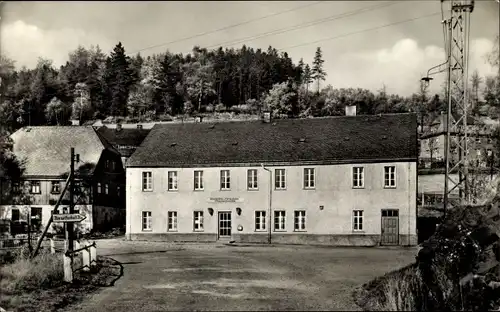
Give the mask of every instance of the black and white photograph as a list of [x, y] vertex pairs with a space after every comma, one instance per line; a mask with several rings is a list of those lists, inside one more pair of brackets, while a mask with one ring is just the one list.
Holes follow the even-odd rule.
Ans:
[[452, 0], [332, 1], [0, 1], [0, 312], [34, 311], [120, 312], [127, 311], [500, 311], [500, 0]]

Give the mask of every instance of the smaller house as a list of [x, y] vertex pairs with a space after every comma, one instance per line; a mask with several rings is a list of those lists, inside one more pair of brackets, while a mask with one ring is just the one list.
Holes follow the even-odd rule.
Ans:
[[122, 160], [123, 164], [125, 164], [127, 159], [131, 156], [136, 149], [142, 142], [149, 133], [151, 129], [143, 129], [141, 125], [139, 125], [135, 128], [123, 128], [121, 124], [117, 124], [117, 127], [113, 129], [106, 126], [103, 126], [97, 129], [97, 132], [109, 142], [111, 143], [116, 150], [120, 153]]
[[[23, 127], [11, 135], [13, 142], [13, 152], [23, 165], [24, 171], [19, 181], [13, 181], [4, 177], [0, 182], [1, 187], [0, 202], [0, 219], [8, 219], [14, 221], [29, 221], [35, 230], [41, 230], [50, 218], [53, 209], [61, 194], [70, 171], [70, 150], [72, 146], [79, 155], [79, 162], [75, 163], [75, 210], [80, 213], [86, 215], [86, 219], [79, 226], [84, 231], [96, 230], [104, 231], [114, 227], [119, 227], [124, 224], [125, 208], [125, 174], [120, 155], [116, 149], [92, 127], [78, 126], [39, 126], [37, 127]], [[58, 213], [68, 212], [69, 191], [64, 196]]]

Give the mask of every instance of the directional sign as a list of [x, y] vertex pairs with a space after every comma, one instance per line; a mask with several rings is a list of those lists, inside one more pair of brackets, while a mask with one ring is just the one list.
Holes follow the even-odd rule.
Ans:
[[76, 213], [72, 213], [74, 214], [53, 214], [53, 222], [65, 222], [63, 223], [70, 222], [80, 222], [87, 218], [86, 217], [86, 216]]

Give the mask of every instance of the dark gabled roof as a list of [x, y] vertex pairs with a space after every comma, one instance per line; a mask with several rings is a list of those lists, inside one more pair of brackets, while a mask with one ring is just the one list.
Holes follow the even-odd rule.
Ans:
[[80, 155], [80, 163], [75, 164], [75, 169], [84, 168], [86, 173], [92, 174], [94, 169], [98, 162], [103, 151], [107, 149], [113, 152], [118, 153], [113, 147], [99, 136], [93, 127], [81, 126], [37, 126], [35, 127], [23, 127], [11, 135], [14, 143], [13, 148], [14, 153], [24, 164], [25, 170], [23, 175], [30, 176], [61, 176], [69, 172], [70, 162], [70, 148], [75, 147], [75, 153]]
[[273, 120], [270, 124], [259, 121], [208, 123], [170, 124], [155, 125], [144, 141], [127, 162], [127, 167], [162, 167], [189, 166], [213, 164], [305, 162], [340, 162], [398, 160], [417, 161], [417, 123], [415, 114], [390, 114], [373, 116], [364, 115], [306, 119], [289, 119]]
[[115, 147], [119, 151], [122, 156], [127, 157], [131, 155], [135, 149], [135, 148], [139, 146], [149, 133], [151, 131], [148, 129], [137, 129], [123, 128], [120, 130], [115, 129], [111, 129], [105, 126], [103, 126], [97, 129], [97, 133], [103, 137]]

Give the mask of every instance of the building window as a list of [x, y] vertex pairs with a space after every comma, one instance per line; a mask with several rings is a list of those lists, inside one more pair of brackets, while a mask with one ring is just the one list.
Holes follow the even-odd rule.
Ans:
[[175, 211], [169, 211], [168, 214], [168, 231], [177, 231], [177, 212]]
[[395, 188], [396, 186], [396, 180], [395, 173], [396, 169], [395, 166], [385, 166], [384, 169], [385, 174], [384, 175], [384, 186], [387, 188]]
[[31, 181], [31, 193], [34, 194], [41, 194], [41, 188], [40, 181]]
[[202, 231], [204, 230], [203, 225], [203, 211], [194, 211], [194, 231]]
[[476, 155], [477, 157], [481, 156], [481, 150], [479, 149], [476, 150]]
[[121, 187], [119, 186], [118, 185], [116, 190], [117, 192], [117, 197], [120, 197], [121, 196], [121, 192], [119, 191], [121, 191]]
[[220, 175], [221, 186], [221, 190], [229, 190], [230, 188], [230, 171], [228, 170], [221, 170]]
[[490, 157], [492, 156], [492, 151], [493, 150], [489, 149], [487, 151], [487, 156]]
[[178, 190], [178, 176], [177, 171], [168, 171], [168, 189], [169, 191], [173, 191]]
[[487, 141], [488, 144], [492, 144], [493, 140], [490, 138], [488, 138]]
[[285, 169], [275, 169], [275, 189], [286, 189], [286, 174]]
[[102, 193], [101, 183], [99, 181], [97, 184], [97, 193], [100, 194]]
[[204, 189], [203, 180], [203, 171], [194, 171], [194, 190], [202, 190]]
[[104, 189], [105, 189], [105, 193], [106, 195], [109, 194], [109, 185], [107, 184], [103, 185], [105, 186]]
[[353, 213], [353, 230], [356, 231], [362, 231], [363, 229], [363, 211], [361, 210], [354, 210]]
[[152, 172], [143, 172], [142, 175], [142, 185], [143, 191], [152, 191], [153, 187], [152, 182]]
[[476, 143], [480, 144], [481, 142], [481, 138], [476, 138]]
[[255, 211], [255, 230], [258, 231], [264, 231], [266, 228], [266, 212], [264, 211]]
[[110, 165], [110, 161], [108, 160], [106, 160], [105, 163], [105, 168], [108, 169], [109, 169]]
[[114, 171], [116, 167], [116, 165], [115, 161], [111, 161], [111, 167], [112, 171]]
[[145, 231], [150, 231], [152, 228], [152, 215], [151, 211], [143, 211], [142, 214], [142, 230]]
[[19, 221], [20, 219], [20, 210], [18, 209], [12, 209], [11, 212], [12, 213], [11, 217], [11, 221]]
[[284, 211], [275, 211], [274, 214], [274, 230], [277, 231], [285, 231], [285, 220], [286, 212]]
[[258, 188], [258, 183], [257, 172], [259, 172], [255, 169], [249, 169], [247, 172], [247, 186], [249, 190], [257, 190]]
[[299, 211], [295, 211], [294, 220], [294, 231], [305, 231], [306, 227], [306, 211], [301, 210]]
[[314, 189], [315, 187], [315, 169], [313, 168], [305, 168], [304, 171], [304, 188], [307, 189]]
[[20, 190], [20, 182], [18, 181], [12, 181], [11, 184], [12, 191], [15, 193], [18, 193]]
[[60, 181], [52, 181], [51, 184], [51, 193], [54, 194], [59, 194], [61, 190], [60, 189]]
[[362, 167], [353, 167], [353, 188], [364, 188], [364, 168]]

